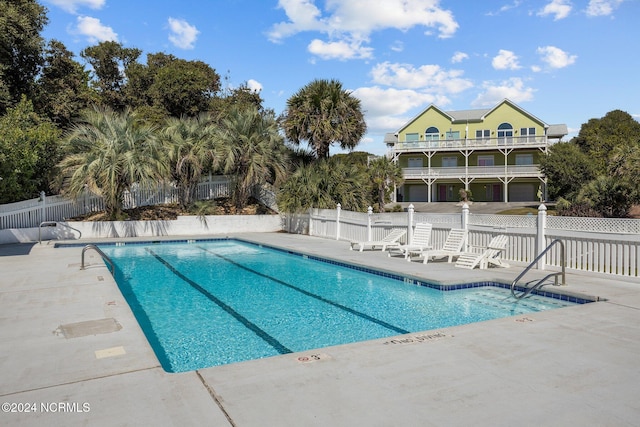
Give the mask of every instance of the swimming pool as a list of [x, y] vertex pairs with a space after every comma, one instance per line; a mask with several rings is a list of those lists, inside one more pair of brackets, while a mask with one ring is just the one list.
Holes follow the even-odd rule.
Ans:
[[410, 333], [569, 306], [575, 302], [536, 296], [518, 301], [511, 298], [509, 290], [485, 283], [455, 286], [455, 291], [447, 292], [428, 284], [391, 274], [378, 272], [232, 239], [221, 240], [98, 245], [115, 262], [114, 277], [163, 367], [167, 372], [181, 372], [230, 363]]

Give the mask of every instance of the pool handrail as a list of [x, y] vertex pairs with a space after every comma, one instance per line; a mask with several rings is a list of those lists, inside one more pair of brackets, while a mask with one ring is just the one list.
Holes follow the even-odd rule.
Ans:
[[78, 238], [80, 239], [82, 236], [82, 232], [79, 230], [64, 223], [56, 221], [44, 221], [39, 224], [38, 237], [39, 244], [41, 244], [42, 240], [41, 239], [41, 230], [43, 226], [47, 225], [56, 225], [56, 227], [59, 225], [66, 227], [74, 231], [77, 231], [79, 234]]
[[[554, 286], [559, 286], [557, 277], [562, 276], [562, 282], [560, 285], [566, 286], [566, 276], [565, 272], [566, 264], [565, 250], [564, 243], [559, 239], [555, 239], [518, 275], [511, 285], [511, 294], [518, 300], [523, 298], [528, 295], [533, 291], [540, 288], [546, 284], [547, 279], [554, 277]], [[548, 274], [532, 286], [528, 287], [526, 286], [524, 291], [520, 294], [516, 296], [515, 288], [519, 280], [556, 244], [559, 244], [561, 250], [560, 254], [561, 262], [561, 271]]]
[[80, 269], [83, 270], [85, 269], [85, 252], [90, 249], [92, 249], [96, 251], [111, 268], [111, 271], [113, 274], [114, 270], [114, 264], [112, 260], [99, 248], [96, 245], [92, 244], [87, 244], [83, 249], [81, 255], [81, 265]]

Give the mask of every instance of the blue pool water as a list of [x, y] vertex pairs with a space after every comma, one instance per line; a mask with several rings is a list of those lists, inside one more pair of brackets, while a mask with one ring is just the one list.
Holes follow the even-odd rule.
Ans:
[[490, 285], [446, 292], [427, 286], [416, 286], [414, 282], [364, 271], [249, 243], [227, 239], [184, 243], [99, 245], [115, 264], [114, 277], [165, 370], [171, 372], [180, 372], [265, 357], [481, 321], [567, 306], [575, 303], [535, 296], [517, 302], [510, 295], [510, 290]]

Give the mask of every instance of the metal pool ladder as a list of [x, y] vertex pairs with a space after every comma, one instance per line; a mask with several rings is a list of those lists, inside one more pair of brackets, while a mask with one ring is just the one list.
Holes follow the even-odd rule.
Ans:
[[81, 256], [81, 270], [85, 270], [85, 252], [90, 249], [92, 249], [99, 253], [100, 255], [111, 268], [111, 271], [113, 274], [114, 270], [114, 264], [112, 260], [99, 248], [96, 245], [92, 244], [88, 244], [83, 248]]
[[[566, 266], [565, 247], [563, 242], [559, 239], [555, 239], [525, 268], [523, 272], [518, 275], [511, 285], [511, 294], [517, 299], [521, 299], [528, 295], [533, 291], [538, 289], [547, 284], [546, 282], [549, 278], [554, 277], [554, 286], [566, 285], [566, 279], [565, 270]], [[516, 285], [529, 270], [556, 244], [560, 245], [561, 268], [561, 272], [551, 273], [539, 280], [531, 286], [528, 285], [536, 280], [525, 284], [525, 289], [519, 294], [516, 293]], [[561, 277], [562, 281], [559, 285], [558, 283], [558, 278]]]
[[38, 239], [40, 246], [42, 243], [41, 235], [42, 227], [44, 226], [48, 226], [55, 225], [56, 227], [59, 225], [78, 232], [79, 234], [78, 238], [82, 238], [82, 232], [79, 230], [70, 226], [67, 224], [61, 222], [55, 221], [45, 221], [40, 223], [38, 233]]

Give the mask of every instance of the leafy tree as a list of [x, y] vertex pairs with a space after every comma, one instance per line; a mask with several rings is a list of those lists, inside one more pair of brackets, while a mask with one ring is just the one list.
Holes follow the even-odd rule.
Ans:
[[363, 211], [367, 209], [369, 201], [369, 187], [367, 177], [360, 166], [342, 162], [333, 158], [324, 159], [302, 167], [295, 171], [282, 186], [278, 194], [278, 208], [285, 212], [298, 213], [304, 212], [311, 208], [334, 209], [339, 202], [344, 209], [356, 211]]
[[55, 123], [64, 129], [74, 120], [80, 117], [80, 112], [92, 102], [97, 100], [88, 85], [89, 79], [89, 74], [84, 67], [73, 59], [73, 53], [67, 50], [63, 43], [51, 39], [45, 52], [43, 70], [38, 82], [38, 93], [36, 101], [39, 110], [45, 114]]
[[336, 80], [314, 80], [296, 93], [287, 102], [287, 107], [282, 119], [282, 124], [286, 137], [297, 146], [301, 141], [306, 140], [319, 159], [328, 158], [331, 145], [337, 143], [342, 149], [353, 149], [359, 142], [366, 131], [366, 124], [361, 109], [360, 100], [352, 96], [350, 92], [342, 88], [342, 84]]
[[233, 107], [237, 107], [241, 108], [253, 106], [260, 111], [264, 110], [263, 105], [263, 100], [258, 92], [249, 88], [247, 84], [243, 83], [239, 87], [231, 88], [229, 87], [221, 91], [220, 95], [211, 99], [209, 108], [214, 113], [217, 118], [223, 117], [226, 111], [228, 111]]
[[285, 148], [282, 137], [278, 131], [277, 122], [274, 115], [268, 112], [261, 112], [255, 107], [232, 107], [221, 121], [215, 132], [215, 138], [219, 146], [219, 155], [222, 160], [221, 167], [223, 173], [234, 177], [235, 183], [234, 200], [236, 207], [240, 209], [246, 206], [254, 185], [269, 183], [278, 185], [285, 177], [289, 168], [290, 161]]
[[541, 169], [548, 180], [548, 191], [550, 199], [554, 199], [562, 197], [568, 200], [573, 200], [583, 185], [595, 178], [594, 167], [592, 160], [589, 156], [582, 151], [578, 145], [572, 142], [560, 142], [550, 147], [548, 154], [540, 159]]
[[78, 197], [88, 190], [103, 197], [107, 214], [112, 219], [123, 219], [123, 193], [135, 184], [142, 188], [147, 187], [156, 188], [159, 181], [163, 180], [168, 174], [167, 162], [155, 134], [153, 127], [140, 123], [127, 108], [121, 114], [109, 109], [96, 107], [85, 112], [82, 122], [75, 125], [67, 134], [65, 140], [68, 145], [68, 154], [60, 163], [63, 178], [62, 189], [72, 197]]
[[170, 117], [160, 135], [160, 138], [166, 150], [171, 174], [171, 179], [177, 186], [179, 190], [179, 202], [184, 208], [192, 205], [196, 199], [197, 187], [205, 170], [218, 160], [216, 153], [216, 149], [212, 135], [214, 127], [209, 114], [204, 113], [194, 118], [184, 117], [180, 119]]
[[141, 53], [141, 49], [131, 48], [124, 48], [120, 43], [112, 41], [107, 41], [84, 49], [80, 54], [91, 66], [93, 70], [93, 79], [91, 83], [97, 90], [100, 96], [100, 103], [104, 106], [116, 111], [124, 109], [126, 105], [124, 89], [127, 82], [126, 77], [129, 67], [136, 62]]
[[586, 123], [582, 125], [578, 135], [572, 141], [580, 148], [582, 152], [588, 155], [595, 168], [595, 175], [606, 174], [610, 156], [616, 147], [629, 145], [637, 147], [640, 142], [640, 123], [633, 118], [630, 114], [620, 110], [614, 110], [607, 113], [604, 117], [597, 119], [591, 119]]
[[189, 61], [177, 58], [175, 56], [162, 53], [147, 54], [147, 66], [134, 62], [127, 68], [127, 86], [125, 90], [128, 104], [136, 108], [143, 108], [150, 117], [161, 115], [170, 116], [178, 118], [185, 116], [196, 117], [199, 113], [208, 111], [210, 103], [220, 88], [220, 77], [214, 69], [202, 61]]
[[40, 191], [50, 192], [48, 186], [53, 174], [52, 170], [60, 158], [60, 150], [57, 144], [60, 133], [51, 122], [38, 116], [34, 111], [32, 103], [23, 96], [22, 100], [13, 108], [9, 108], [4, 116], [0, 117], [0, 203], [9, 203], [37, 197]]
[[610, 218], [622, 218], [627, 216], [632, 203], [632, 188], [614, 177], [606, 176], [601, 175], [584, 186], [582, 188], [577, 196], [576, 201], [585, 205], [600, 213], [602, 216]]
[[47, 23], [46, 10], [39, 2], [32, 0], [12, 0], [10, 1], [0, 1], [0, 113], [4, 113], [8, 107], [14, 105], [20, 101], [22, 95], [32, 97], [35, 79], [40, 70], [44, 40], [40, 34]]
[[149, 91], [155, 105], [161, 105], [171, 116], [178, 117], [184, 115], [195, 115], [208, 109], [208, 105], [210, 100], [219, 88], [219, 76], [213, 69], [203, 62], [199, 61], [187, 61], [177, 59], [159, 70]]
[[384, 207], [389, 197], [390, 192], [394, 187], [396, 185], [400, 185], [403, 181], [403, 175], [402, 170], [399, 165], [386, 157], [382, 156], [375, 159], [369, 163], [368, 172], [374, 187], [377, 194], [377, 203], [380, 212], [386, 212]]

